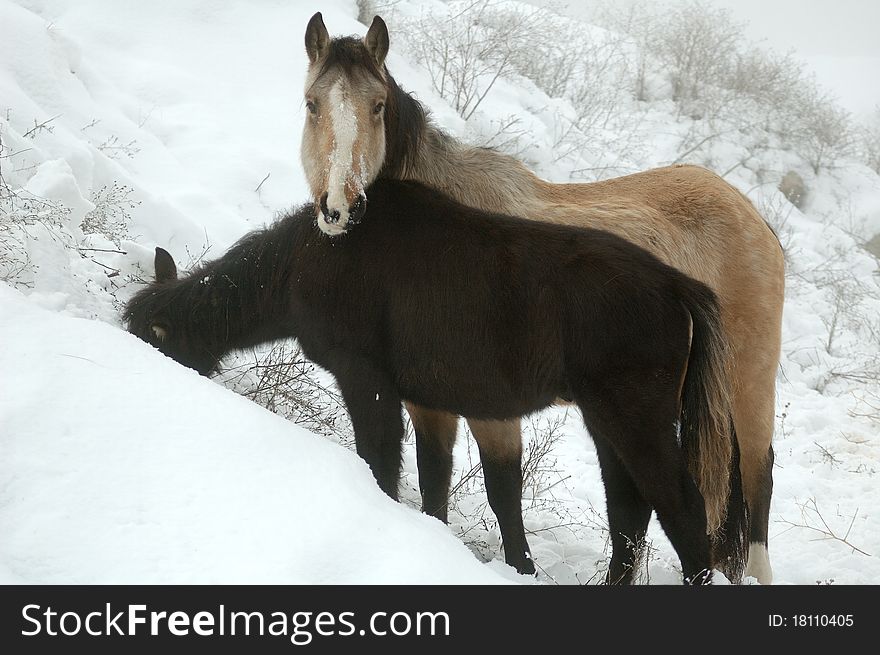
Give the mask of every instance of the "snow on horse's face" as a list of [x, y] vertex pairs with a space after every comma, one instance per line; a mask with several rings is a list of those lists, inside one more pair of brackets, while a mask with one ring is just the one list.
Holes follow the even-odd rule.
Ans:
[[308, 24], [305, 40], [309, 63], [305, 92], [305, 103], [308, 110], [302, 140], [302, 161], [316, 208], [318, 227], [330, 236], [340, 234], [363, 216], [366, 206], [365, 188], [377, 177], [385, 158], [385, 130], [384, 117], [387, 92], [383, 63], [388, 50], [387, 28], [381, 18], [376, 17], [363, 41], [352, 38], [335, 39], [332, 44], [320, 13], [316, 13]]

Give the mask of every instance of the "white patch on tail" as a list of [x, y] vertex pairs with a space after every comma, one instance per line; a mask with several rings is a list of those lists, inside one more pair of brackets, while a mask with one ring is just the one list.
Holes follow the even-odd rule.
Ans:
[[744, 574], [745, 577], [754, 577], [763, 585], [771, 585], [773, 577], [768, 551], [765, 545], [761, 543], [753, 542], [749, 544], [749, 551], [748, 562]]
[[355, 176], [353, 169], [353, 150], [358, 128], [356, 115], [344, 92], [342, 79], [335, 81], [329, 92], [329, 111], [334, 140], [329, 158], [328, 193], [326, 204], [330, 212], [339, 211], [339, 220], [330, 223], [320, 210], [317, 223], [321, 230], [330, 235], [337, 235], [343, 233], [349, 221], [349, 205], [345, 195], [346, 182], [353, 179], [358, 186], [358, 191], [363, 195], [362, 175]]

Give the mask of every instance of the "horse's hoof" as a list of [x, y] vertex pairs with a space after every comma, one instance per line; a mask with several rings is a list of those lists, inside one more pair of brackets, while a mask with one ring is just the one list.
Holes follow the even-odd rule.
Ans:
[[536, 576], [537, 572], [533, 561], [529, 553], [525, 553], [523, 559], [518, 563], [512, 564], [519, 574], [526, 575]]

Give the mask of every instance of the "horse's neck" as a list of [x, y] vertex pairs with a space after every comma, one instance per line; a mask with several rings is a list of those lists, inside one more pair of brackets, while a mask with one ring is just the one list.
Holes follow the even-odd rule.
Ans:
[[[203, 316], [204, 322], [211, 330], [215, 330], [219, 342], [224, 344], [226, 352], [250, 348], [264, 343], [291, 336], [288, 331], [283, 310], [287, 305], [276, 297], [273, 301], [266, 289], [268, 282], [258, 279], [258, 273], [254, 272], [252, 276], [244, 276], [239, 268], [229, 270], [219, 267], [207, 273], [210, 284], [195, 282], [204, 295], [205, 302], [200, 305], [209, 316]], [[247, 261], [249, 253], [243, 252], [240, 258]], [[251, 277], [255, 283], [250, 283], [247, 277]], [[277, 297], [284, 297], [280, 291]]]
[[443, 191], [461, 203], [487, 211], [510, 213], [528, 213], [528, 209], [534, 204], [541, 181], [518, 160], [492, 150], [468, 146], [440, 132], [436, 127], [428, 125], [413, 167], [406, 177]]
[[[540, 212], [536, 199], [540, 194], [541, 181], [519, 161], [512, 157], [489, 149], [468, 146], [449, 136], [423, 118], [413, 129], [421, 129], [420, 137], [411, 140], [414, 150], [405, 159], [409, 165], [397, 167], [393, 176], [416, 181], [444, 192], [463, 204], [487, 211], [527, 214]], [[407, 115], [425, 117], [425, 113], [414, 98], [394, 84], [397, 101]]]

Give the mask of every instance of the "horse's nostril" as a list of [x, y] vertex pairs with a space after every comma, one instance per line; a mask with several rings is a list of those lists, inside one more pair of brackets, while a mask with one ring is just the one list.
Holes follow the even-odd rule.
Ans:
[[324, 217], [325, 222], [330, 223], [337, 223], [340, 219], [341, 215], [339, 210], [330, 211], [327, 204], [328, 194], [325, 192], [320, 199], [320, 207]]

